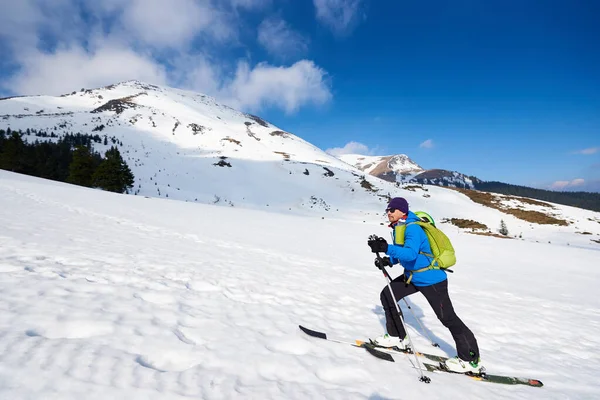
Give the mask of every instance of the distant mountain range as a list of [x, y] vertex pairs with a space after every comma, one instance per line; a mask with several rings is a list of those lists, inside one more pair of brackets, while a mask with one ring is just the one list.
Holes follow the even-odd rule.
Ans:
[[344, 154], [338, 158], [364, 172], [390, 182], [423, 184], [476, 190], [525, 197], [597, 211], [600, 211], [600, 193], [578, 192], [561, 192], [539, 189], [499, 182], [488, 182], [459, 172], [440, 169], [424, 169], [418, 164], [405, 154], [382, 156], [367, 156], [355, 154]]
[[404, 154], [385, 156], [365, 156], [354, 154], [346, 154], [338, 157], [342, 160], [364, 172], [390, 182], [413, 183], [427, 184], [440, 186], [464, 188], [469, 189], [476, 189], [476, 182], [482, 182], [478, 179], [458, 172], [439, 169], [432, 169], [426, 170]]

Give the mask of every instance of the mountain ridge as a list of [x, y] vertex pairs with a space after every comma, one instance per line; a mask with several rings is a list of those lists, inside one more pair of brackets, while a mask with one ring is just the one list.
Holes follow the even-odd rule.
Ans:
[[[116, 142], [123, 157], [132, 169], [136, 178], [134, 189], [136, 194], [180, 200], [213, 203], [219, 201], [232, 204], [244, 203], [251, 207], [275, 207], [271, 193], [278, 192], [279, 208], [309, 211], [317, 208], [332, 209], [336, 206], [328, 198], [336, 198], [342, 195], [354, 197], [359, 204], [384, 202], [388, 192], [396, 190], [394, 186], [369, 176], [293, 134], [282, 129], [255, 115], [238, 111], [203, 94], [133, 81], [128, 81], [95, 89], [85, 89], [57, 96], [30, 96], [16, 97], [0, 101], [0, 128], [32, 133], [23, 136], [24, 141], [55, 140], [51, 134], [57, 137], [78, 133], [97, 134], [115, 141], [93, 144], [95, 151], [103, 152]], [[329, 185], [321, 184], [321, 179], [328, 179]]]
[[[102, 153], [115, 144], [136, 177], [132, 192], [137, 195], [228, 206], [236, 206], [325, 217], [350, 213], [354, 219], [366, 221], [369, 215], [380, 214], [391, 197], [405, 196], [414, 207], [424, 209], [443, 219], [470, 217], [460, 207], [448, 208], [447, 203], [462, 204], [469, 198], [446, 189], [429, 187], [421, 191], [406, 190], [402, 183], [385, 181], [369, 174], [327, 153], [299, 137], [254, 115], [235, 110], [203, 94], [132, 81], [93, 89], [84, 89], [59, 96], [21, 96], [0, 101], [0, 129], [8, 128], [23, 132], [23, 140], [29, 142], [55, 140], [63, 135], [80, 133], [104, 136], [103, 143], [93, 143], [94, 150]], [[421, 167], [406, 156], [386, 158], [390, 170], [403, 168], [408, 177], [423, 172]], [[504, 213], [499, 209], [490, 214], [497, 217], [480, 221], [491, 229], [505, 218], [511, 229], [524, 226], [524, 222]], [[557, 214], [551, 207], [545, 207], [542, 212]]]
[[[432, 169], [425, 169], [418, 164], [405, 154], [381, 156], [365, 156], [356, 154], [339, 155], [340, 159], [364, 172], [390, 182], [397, 182], [403, 184], [408, 184], [412, 183], [424, 185], [431, 185], [481, 191], [507, 195], [514, 195], [576, 207], [594, 211], [600, 211], [600, 193], [588, 192], [560, 192], [495, 181], [484, 181], [474, 176], [470, 176], [459, 172], [436, 168]], [[394, 165], [393, 160], [404, 160], [398, 166]]]

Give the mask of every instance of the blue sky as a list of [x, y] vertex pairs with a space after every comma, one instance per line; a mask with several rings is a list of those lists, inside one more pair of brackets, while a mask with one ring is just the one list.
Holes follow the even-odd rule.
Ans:
[[90, 2], [79, 0], [0, 0], [0, 69], [0, 94], [59, 94], [85, 87], [96, 87], [132, 78], [203, 92], [244, 111], [256, 113], [325, 150], [378, 155], [405, 153], [424, 167], [455, 170], [481, 178], [545, 188], [600, 191], [600, 23], [600, 2], [577, 0], [468, 0], [419, 2], [371, 0], [113, 0]]

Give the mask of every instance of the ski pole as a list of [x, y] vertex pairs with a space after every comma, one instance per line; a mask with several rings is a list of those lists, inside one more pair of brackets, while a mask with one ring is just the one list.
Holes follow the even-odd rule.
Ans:
[[[417, 363], [417, 367], [421, 365], [411, 338], [409, 334], [401, 312], [394, 294], [390, 283], [391, 279], [385, 268], [385, 267], [382, 263], [382, 259], [379, 254], [380, 253], [375, 253], [379, 262], [381, 266], [381, 269], [386, 279], [387, 286], [389, 291], [391, 295], [400, 319], [409, 341], [414, 356]], [[424, 375], [422, 368], [418, 368], [420, 375], [419, 380], [426, 383], [430, 383], [430, 378]]]
[[409, 304], [405, 298], [401, 299], [403, 300], [408, 308], [411, 312], [413, 316], [417, 321], [423, 333], [428, 339], [431, 343], [431, 345], [435, 347], [439, 347], [438, 343], [433, 341], [430, 336], [425, 329], [420, 320], [416, 315]]

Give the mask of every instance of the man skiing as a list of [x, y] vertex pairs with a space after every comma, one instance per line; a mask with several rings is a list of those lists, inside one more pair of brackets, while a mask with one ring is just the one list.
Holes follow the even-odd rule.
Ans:
[[[384, 252], [388, 257], [376, 260], [376, 267], [381, 268], [400, 263], [404, 269], [404, 274], [390, 282], [396, 301], [420, 291], [427, 300], [442, 324], [450, 330], [456, 345], [458, 357], [447, 359], [444, 366], [451, 371], [461, 373], [480, 373], [483, 367], [480, 361], [480, 354], [475, 336], [456, 314], [449, 296], [447, 274], [443, 269], [428, 269], [433, 259], [428, 256], [432, 253], [428, 238], [420, 226], [411, 222], [421, 221], [409, 208], [408, 202], [404, 198], [396, 197], [391, 200], [386, 210], [392, 231], [393, 244], [389, 245], [384, 238], [370, 239], [368, 244], [373, 253]], [[385, 347], [397, 347], [401, 349], [408, 347], [407, 335], [387, 285], [381, 292], [381, 302], [385, 313], [387, 333], [374, 340], [376, 344]], [[396, 235], [396, 227], [406, 223], [403, 240]]]

